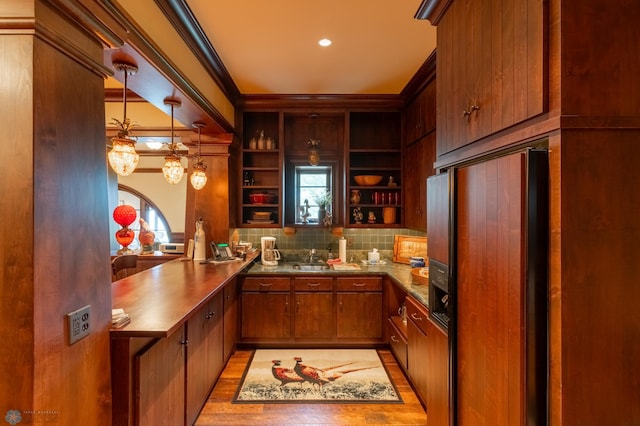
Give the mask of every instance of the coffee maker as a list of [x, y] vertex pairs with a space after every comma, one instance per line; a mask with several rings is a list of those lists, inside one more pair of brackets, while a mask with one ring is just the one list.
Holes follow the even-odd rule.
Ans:
[[272, 266], [278, 266], [278, 261], [281, 257], [279, 252], [276, 248], [276, 237], [261, 237], [261, 260], [263, 265]]

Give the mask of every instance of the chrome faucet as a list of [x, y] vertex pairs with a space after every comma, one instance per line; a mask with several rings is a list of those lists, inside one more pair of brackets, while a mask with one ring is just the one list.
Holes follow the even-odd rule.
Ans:
[[315, 248], [311, 248], [309, 254], [309, 263], [313, 263], [314, 262], [314, 258], [316, 255], [316, 250]]

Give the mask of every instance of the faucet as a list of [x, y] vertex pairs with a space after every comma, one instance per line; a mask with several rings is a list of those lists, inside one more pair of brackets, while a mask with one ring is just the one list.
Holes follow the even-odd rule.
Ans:
[[316, 250], [315, 248], [311, 248], [309, 254], [309, 263], [313, 263], [314, 262], [314, 258], [316, 255]]

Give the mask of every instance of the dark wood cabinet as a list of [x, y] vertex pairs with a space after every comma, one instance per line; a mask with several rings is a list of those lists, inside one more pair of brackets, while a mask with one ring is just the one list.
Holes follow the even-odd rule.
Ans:
[[277, 342], [288, 341], [291, 336], [291, 306], [290, 279], [286, 277], [268, 277], [246, 277], [242, 283], [241, 304], [241, 337], [243, 341], [268, 342]]
[[223, 359], [225, 364], [229, 360], [235, 348], [238, 334], [238, 314], [239, 310], [238, 303], [238, 285], [237, 280], [235, 277], [232, 282], [228, 283], [224, 288], [223, 293], [223, 325], [224, 329], [223, 352]]
[[545, 419], [546, 372], [548, 367], [546, 342], [548, 285], [546, 276], [547, 248], [547, 211], [546, 153], [541, 151], [514, 153], [461, 168], [456, 171], [456, 240], [457, 278], [455, 294], [457, 316], [455, 322], [457, 362], [454, 367], [456, 375], [456, 412], [459, 426], [482, 423], [500, 425], [524, 424], [527, 418]]
[[331, 339], [335, 332], [335, 324], [333, 278], [329, 277], [297, 277], [293, 279], [295, 295], [294, 336], [296, 340], [307, 339], [307, 340], [326, 339]]
[[427, 373], [426, 378], [426, 403], [429, 422], [429, 426], [449, 426], [449, 400], [450, 396], [449, 387], [449, 354], [448, 335], [435, 323], [429, 318], [426, 324], [426, 333], [427, 337], [426, 352]]
[[[398, 227], [402, 225], [402, 174], [401, 115], [396, 111], [389, 112], [349, 112], [349, 130], [348, 169], [345, 199], [349, 202], [345, 214], [345, 225], [351, 227]], [[370, 186], [360, 185], [353, 178], [360, 175], [375, 175], [382, 176], [382, 180], [378, 183]], [[353, 212], [358, 209], [363, 213], [362, 222], [358, 224]], [[360, 196], [357, 202], [352, 201], [351, 193], [357, 190]], [[373, 212], [373, 222], [369, 222], [369, 212]]]
[[[236, 177], [241, 181], [239, 198], [240, 202], [240, 211], [239, 226], [262, 227], [281, 227], [283, 220], [283, 169], [282, 165], [284, 161], [281, 136], [281, 114], [277, 112], [245, 112], [242, 116], [242, 159], [241, 176]], [[270, 222], [254, 217], [256, 211], [271, 211]], [[251, 198], [251, 194], [265, 194], [264, 199]]]
[[428, 340], [427, 331], [428, 313], [425, 307], [411, 297], [407, 297], [406, 302], [408, 321], [407, 319], [408, 367], [408, 374], [420, 399], [426, 404], [427, 398], [428, 366]]
[[426, 135], [432, 132], [436, 129], [436, 82], [433, 78], [418, 95], [408, 103], [403, 113], [403, 138], [405, 145], [409, 145]]
[[194, 423], [216, 380], [224, 367], [223, 350], [223, 293], [218, 293], [187, 322], [187, 350], [186, 373], [186, 418], [189, 425]]
[[382, 319], [383, 304], [382, 291], [382, 278], [376, 277], [352, 276], [354, 277], [340, 277], [336, 278], [337, 300], [337, 339], [351, 339], [355, 341], [369, 340], [379, 341], [383, 338]]
[[408, 367], [408, 353], [407, 330], [407, 324], [403, 323], [400, 317], [396, 316], [391, 316], [388, 320], [389, 343], [391, 350], [396, 358], [396, 359], [403, 369], [403, 370], [407, 371]]
[[404, 222], [406, 227], [415, 230], [426, 232], [427, 228], [427, 215], [426, 182], [428, 177], [434, 174], [433, 166], [435, 159], [435, 152], [436, 134], [433, 132], [410, 144], [405, 148], [404, 161], [404, 208]]
[[255, 345], [284, 343], [294, 345], [339, 343], [344, 344], [371, 344], [384, 342], [383, 323], [383, 294], [382, 277], [372, 276], [340, 276], [336, 277], [322, 276], [268, 276], [260, 277], [252, 276], [244, 278], [241, 296], [241, 343]]
[[508, 7], [492, 7], [489, 3], [470, 0], [454, 0], [438, 24], [437, 41], [438, 49], [437, 66], [437, 149], [438, 157], [479, 139], [544, 112], [545, 108], [545, 69], [544, 52], [545, 44], [544, 17], [544, 2], [536, 0], [516, 0]]
[[180, 425], [184, 424], [185, 414], [185, 377], [186, 331], [182, 326], [180, 329], [167, 338], [161, 338], [135, 356], [135, 366], [136, 372], [133, 382], [134, 400], [133, 421], [125, 419], [125, 424], [146, 425], [153, 426], [163, 424]]
[[450, 222], [449, 218], [450, 214], [449, 197], [449, 174], [445, 172], [437, 175], [430, 176], [427, 180], [427, 230], [428, 250], [429, 258], [436, 260], [445, 265], [449, 265], [449, 238]]

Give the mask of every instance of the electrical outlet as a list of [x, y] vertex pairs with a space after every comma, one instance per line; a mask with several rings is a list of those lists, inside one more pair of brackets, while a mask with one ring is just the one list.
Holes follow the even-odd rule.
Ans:
[[352, 247], [354, 242], [353, 239], [353, 237], [348, 237], [346, 238], [347, 240], [347, 247]]
[[71, 345], [88, 335], [91, 331], [90, 322], [90, 304], [77, 310], [67, 314], [69, 335], [69, 344]]

